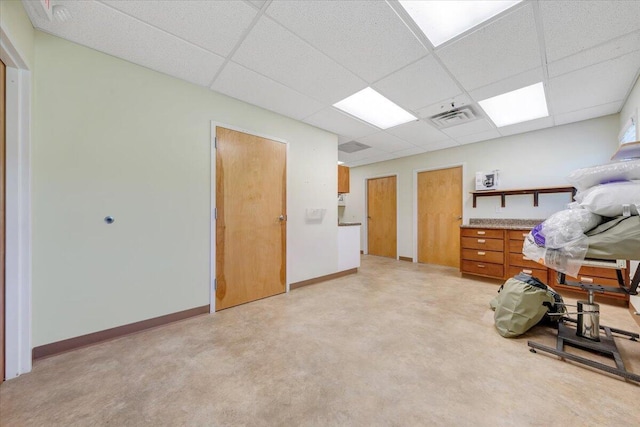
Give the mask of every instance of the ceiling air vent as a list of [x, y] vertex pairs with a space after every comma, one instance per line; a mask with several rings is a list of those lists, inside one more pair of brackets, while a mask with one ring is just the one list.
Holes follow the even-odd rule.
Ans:
[[359, 151], [364, 150], [371, 147], [365, 144], [360, 143], [355, 141], [350, 141], [352, 142], [345, 143], [338, 146], [338, 150], [347, 153], [353, 153]]
[[439, 128], [446, 128], [455, 126], [469, 122], [475, 120], [479, 118], [470, 107], [460, 107], [448, 111], [431, 117], [431, 121]]

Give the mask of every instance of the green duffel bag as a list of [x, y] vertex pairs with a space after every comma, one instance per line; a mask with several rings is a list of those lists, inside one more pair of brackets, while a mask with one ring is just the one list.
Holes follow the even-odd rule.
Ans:
[[[494, 316], [495, 326], [502, 337], [515, 337], [524, 333], [545, 318], [549, 313], [560, 314], [564, 312], [564, 305], [561, 297], [552, 289], [534, 277], [521, 273], [505, 282], [498, 291], [498, 295], [490, 302], [490, 306], [495, 312]], [[549, 319], [559, 319], [561, 315], [549, 316]]]

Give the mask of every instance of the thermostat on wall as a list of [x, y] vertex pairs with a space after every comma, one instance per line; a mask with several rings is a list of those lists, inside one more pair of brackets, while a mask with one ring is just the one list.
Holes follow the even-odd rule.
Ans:
[[493, 190], [498, 189], [499, 183], [499, 170], [495, 170], [488, 172], [476, 172], [476, 183], [475, 187], [476, 191], [483, 190]]

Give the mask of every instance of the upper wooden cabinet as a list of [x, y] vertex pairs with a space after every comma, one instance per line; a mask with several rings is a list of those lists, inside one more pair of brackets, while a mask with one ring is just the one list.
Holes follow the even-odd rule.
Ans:
[[349, 193], [349, 187], [350, 177], [349, 168], [345, 166], [338, 165], [338, 193]]

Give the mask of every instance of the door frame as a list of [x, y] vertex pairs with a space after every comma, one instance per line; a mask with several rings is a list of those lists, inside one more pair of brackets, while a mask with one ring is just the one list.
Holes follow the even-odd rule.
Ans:
[[396, 259], [399, 260], [399, 223], [400, 219], [399, 191], [399, 173], [395, 172], [391, 173], [387, 173], [368, 176], [363, 178], [364, 186], [364, 209], [365, 213], [362, 227], [363, 229], [362, 237], [363, 243], [363, 254], [368, 254], [368, 181], [374, 179], [389, 177], [394, 176], [396, 177]]
[[[210, 179], [210, 254], [209, 258], [210, 272], [209, 293], [210, 309], [210, 313], [215, 313], [216, 296], [215, 291], [216, 267], [216, 220], [215, 216], [216, 212], [216, 151], [215, 144], [216, 132], [217, 126], [235, 131], [245, 133], [285, 144], [286, 149], [285, 160], [286, 169], [285, 173], [286, 177], [286, 196], [287, 216], [290, 203], [290, 190], [288, 192], [290, 180], [290, 168], [288, 163], [289, 155], [289, 143], [283, 139], [252, 130], [211, 120], [210, 133], [210, 159], [211, 163], [210, 172], [211, 172]], [[288, 221], [285, 221], [286, 238], [285, 259], [286, 266], [285, 271], [286, 276], [285, 281], [285, 293], [290, 292], [290, 255], [289, 251], [290, 243], [290, 237]]]
[[464, 193], [466, 170], [466, 162], [465, 162], [427, 168], [415, 169], [413, 171], [413, 217], [412, 221], [413, 233], [413, 262], [418, 264], [418, 174], [422, 172], [427, 172], [453, 168], [457, 167], [461, 167], [462, 179], [461, 183], [462, 185], [461, 191], [462, 197], [461, 201], [462, 211], [462, 217], [461, 224], [464, 224], [466, 218], [464, 204]]
[[0, 27], [0, 57], [6, 66], [6, 111], [7, 116], [6, 131], [6, 190], [5, 203], [6, 215], [5, 300], [5, 378], [8, 380], [31, 371], [32, 367], [31, 260], [31, 96], [31, 72], [26, 62], [13, 43], [14, 38], [4, 28]]

